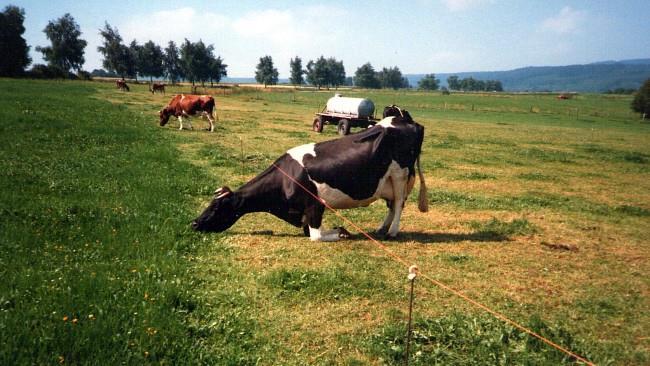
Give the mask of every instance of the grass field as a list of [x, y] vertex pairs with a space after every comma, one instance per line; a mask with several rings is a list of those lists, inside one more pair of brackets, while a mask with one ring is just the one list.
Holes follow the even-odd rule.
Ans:
[[[208, 204], [214, 189], [226, 184], [234, 189], [253, 177], [291, 146], [338, 137], [331, 125], [320, 135], [311, 131], [311, 118], [334, 92], [328, 91], [213, 89], [219, 117], [214, 133], [205, 132], [206, 121], [193, 120], [194, 130], [178, 131], [174, 119], [164, 128], [158, 127], [157, 112], [179, 88], [169, 88], [167, 96], [149, 94], [144, 85], [133, 85], [131, 93], [121, 93], [110, 83], [0, 79], [0, 276], [0, 364], [192, 364], [329, 365], [399, 364], [403, 362], [409, 289], [406, 269], [357, 233], [351, 241], [312, 244], [299, 230], [267, 214], [249, 214], [223, 234], [197, 234], [187, 224]], [[399, 239], [386, 243], [392, 252], [419, 266], [421, 271], [600, 365], [642, 365], [650, 363], [650, 128], [629, 111], [630, 96], [580, 95], [570, 100], [556, 100], [554, 95], [456, 94], [380, 91], [346, 91], [345, 95], [370, 97], [378, 107], [394, 103], [406, 108], [426, 129], [422, 160], [429, 191], [430, 212], [418, 213], [414, 191], [405, 210]], [[414, 333], [410, 364], [475, 365], [509, 364], [558, 365], [572, 360], [442, 289], [418, 279], [415, 286]], [[385, 205], [378, 202], [366, 208], [343, 211], [345, 216], [370, 232], [376, 228], [385, 215]], [[324, 221], [327, 227], [345, 224], [330, 213]]]

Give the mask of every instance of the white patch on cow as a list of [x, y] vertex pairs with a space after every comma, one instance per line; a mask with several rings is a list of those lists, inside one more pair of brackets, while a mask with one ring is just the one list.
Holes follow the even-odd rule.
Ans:
[[338, 229], [328, 230], [322, 230], [319, 228], [315, 228], [309, 227], [310, 236], [310, 240], [313, 241], [331, 242], [340, 240], [340, 233]]
[[[379, 199], [395, 200], [395, 188], [403, 190], [407, 188], [404, 187], [408, 178], [408, 168], [401, 168], [397, 162], [392, 161], [383, 177], [379, 181], [375, 191], [369, 198], [362, 200], [358, 200], [354, 199], [338, 189], [332, 187], [325, 183], [321, 183], [313, 181], [317, 188], [318, 196], [326, 202], [327, 204], [336, 209], [344, 209], [368, 206], [373, 202]], [[398, 184], [399, 187], [393, 187]]]
[[394, 116], [390, 116], [381, 120], [381, 121], [376, 124], [385, 128], [395, 128], [395, 127], [392, 123], [394, 118], [395, 118]]
[[308, 154], [314, 156], [315, 158], [316, 154], [314, 148], [316, 143], [311, 143], [309, 144], [301, 145], [288, 150], [287, 153], [295, 160], [304, 168], [303, 157]]

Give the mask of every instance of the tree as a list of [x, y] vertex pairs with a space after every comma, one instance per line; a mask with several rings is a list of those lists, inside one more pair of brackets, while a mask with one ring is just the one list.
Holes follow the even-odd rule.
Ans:
[[386, 88], [391, 88], [396, 90], [400, 88], [408, 87], [408, 80], [405, 84], [404, 78], [401, 72], [397, 66], [390, 68], [382, 68], [382, 71], [379, 72], [377, 76], [380, 81], [381, 87]]
[[425, 90], [438, 90], [439, 86], [439, 81], [440, 80], [436, 79], [435, 74], [426, 74], [418, 83], [418, 89]]
[[183, 76], [179, 54], [179, 51], [176, 45], [173, 41], [169, 41], [168, 46], [164, 51], [163, 62], [163, 67], [164, 73], [168, 80], [173, 84], [180, 80]]
[[0, 56], [0, 76], [17, 76], [23, 73], [25, 68], [31, 63], [31, 59], [28, 54], [30, 49], [22, 35], [25, 31], [24, 25], [25, 15], [24, 9], [9, 4], [0, 15]]
[[255, 76], [256, 82], [263, 84], [266, 89], [266, 85], [273, 85], [277, 84], [278, 80], [278, 72], [273, 63], [272, 57], [267, 55], [261, 58], [259, 63], [256, 68]]
[[379, 80], [374, 69], [370, 63], [368, 62], [357, 69], [355, 73], [354, 82], [356, 86], [364, 88], [372, 88], [379, 89], [381, 85]]
[[642, 115], [642, 119], [645, 120], [646, 116], [650, 113], [650, 79], [647, 79], [644, 83], [639, 89], [636, 93], [634, 98], [631, 104], [632, 109]]
[[200, 39], [196, 44], [186, 39], [180, 49], [181, 67], [185, 76], [194, 86], [196, 82], [200, 82], [204, 87], [205, 81], [209, 80], [212, 73], [212, 65], [214, 58], [213, 53], [214, 47], [211, 45], [206, 46]]
[[142, 46], [139, 45], [135, 39], [129, 44], [128, 50], [130, 54], [129, 60], [127, 67], [129, 71], [127, 73], [130, 77], [134, 77], [137, 81], [137, 76], [141, 72], [143, 65], [144, 60]]
[[103, 44], [96, 49], [105, 56], [104, 57], [102, 64], [107, 71], [116, 73], [118, 75], [123, 79], [127, 76], [131, 77], [134, 73], [135, 67], [134, 68], [135, 61], [131, 52], [128, 47], [122, 44], [122, 39], [118, 32], [117, 28], [113, 28], [106, 22], [104, 29], [100, 29], [100, 34], [103, 38]]
[[454, 75], [447, 77], [448, 88], [451, 90], [460, 90], [461, 88], [459, 80], [459, 77], [455, 75]]
[[315, 62], [311, 60], [308, 62], [306, 76], [309, 83], [315, 86], [319, 89], [323, 86], [328, 85], [329, 74], [327, 60], [321, 55]]
[[85, 40], [79, 38], [81, 34], [79, 26], [70, 14], [66, 13], [64, 16], [54, 21], [49, 22], [43, 31], [51, 42], [51, 46], [43, 47], [36, 47], [36, 50], [43, 53], [43, 57], [48, 63], [50, 67], [58, 68], [67, 73], [72, 69], [79, 71], [82, 67], [85, 61], [84, 56], [84, 50], [87, 44]]
[[306, 72], [302, 68], [302, 61], [300, 57], [296, 56], [290, 60], [290, 83], [294, 85], [300, 85], [304, 84], [304, 80], [303, 75]]
[[482, 91], [486, 90], [486, 85], [485, 81], [481, 80], [476, 80], [474, 86], [473, 90], [476, 91]]
[[471, 91], [476, 90], [477, 80], [472, 77], [468, 77], [470, 78], [465, 78], [460, 81], [460, 89], [464, 90], [465, 91]]
[[219, 83], [222, 77], [227, 76], [227, 65], [223, 63], [222, 57], [215, 57], [211, 55], [212, 56], [210, 64], [210, 70], [209, 77], [212, 87], [214, 82]]
[[338, 61], [331, 57], [326, 60], [327, 78], [327, 85], [330, 85], [337, 89], [339, 85], [344, 85], [346, 76], [343, 61]]
[[496, 80], [487, 80], [485, 83], [485, 90], [488, 91], [496, 91], [498, 92], [503, 91], [502, 83], [500, 81]]
[[141, 47], [139, 55], [139, 73], [143, 76], [149, 76], [152, 83], [153, 77], [160, 77], [164, 75], [163, 58], [163, 52], [160, 46], [156, 45], [153, 41], [150, 40]]

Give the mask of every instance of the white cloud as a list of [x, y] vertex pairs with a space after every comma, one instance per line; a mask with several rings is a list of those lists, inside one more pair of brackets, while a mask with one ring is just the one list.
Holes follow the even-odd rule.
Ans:
[[164, 48], [171, 39], [178, 44], [187, 38], [196, 42], [199, 38], [205, 40], [209, 38], [214, 34], [221, 31], [228, 26], [229, 20], [224, 16], [209, 12], [198, 12], [189, 7], [179, 9], [159, 11], [147, 16], [137, 15], [132, 16], [123, 24], [118, 27], [120, 33], [123, 38], [125, 43], [129, 43], [131, 39], [136, 39], [140, 44], [152, 40]]
[[457, 12], [464, 11], [474, 8], [488, 2], [493, 2], [490, 0], [442, 0], [443, 4], [447, 7], [447, 9], [453, 12]]
[[550, 17], [544, 20], [541, 25], [542, 30], [549, 31], [559, 34], [567, 34], [576, 32], [586, 17], [586, 11], [575, 10], [568, 6], [567, 7], [562, 8], [558, 14], [552, 17]]
[[272, 9], [256, 10], [234, 17], [208, 12], [199, 12], [190, 7], [156, 12], [148, 15], [134, 14], [123, 23], [117, 25], [121, 35], [127, 44], [134, 38], [141, 44], [151, 39], [164, 48], [169, 40], [174, 40], [178, 44], [186, 38], [193, 42], [202, 39], [205, 44], [214, 44], [216, 54], [221, 55], [229, 66], [228, 71], [229, 76], [239, 76], [252, 74], [260, 57], [270, 54], [281, 75], [288, 75], [289, 59], [299, 54], [302, 58], [304, 63], [321, 55], [330, 56], [344, 37], [344, 31], [331, 26], [338, 23], [346, 14], [345, 10], [332, 6], [317, 5], [319, 6], [297, 7], [284, 10]]

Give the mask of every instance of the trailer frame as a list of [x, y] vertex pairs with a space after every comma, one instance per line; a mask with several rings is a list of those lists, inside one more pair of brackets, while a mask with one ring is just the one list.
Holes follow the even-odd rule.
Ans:
[[356, 127], [363, 128], [367, 128], [376, 124], [379, 120], [375, 118], [375, 115], [366, 117], [358, 117], [358, 115], [333, 112], [326, 112], [326, 106], [321, 112], [315, 113], [312, 125], [312, 130], [321, 134], [325, 125], [336, 125], [338, 134], [342, 136], [349, 134], [351, 128]]

